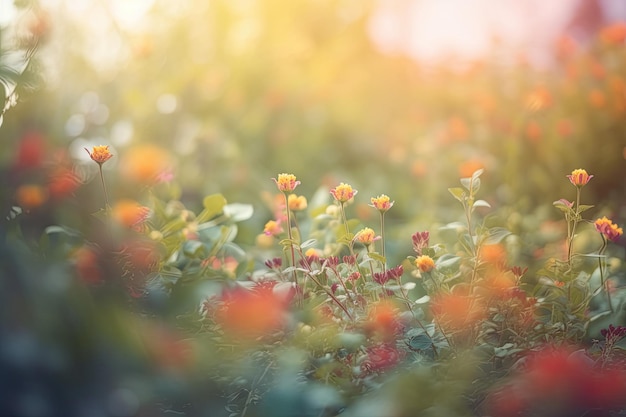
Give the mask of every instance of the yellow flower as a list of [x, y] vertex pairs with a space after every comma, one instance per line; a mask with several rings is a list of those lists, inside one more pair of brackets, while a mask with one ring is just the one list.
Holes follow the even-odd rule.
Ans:
[[390, 199], [387, 195], [383, 194], [379, 196], [371, 198], [371, 206], [375, 208], [381, 212], [385, 212], [387, 211], [393, 206], [394, 202], [390, 201]]
[[574, 169], [571, 174], [567, 176], [572, 184], [578, 187], [581, 187], [587, 184], [593, 176], [588, 174], [585, 169]]
[[373, 229], [369, 228], [366, 227], [357, 233], [356, 238], [357, 241], [367, 246], [371, 245], [375, 240], [379, 240], [381, 236], [375, 236], [375, 233]]
[[91, 159], [101, 165], [108, 160], [113, 156], [109, 150], [109, 146], [105, 145], [101, 145], [99, 146], [93, 146], [91, 153], [86, 147], [85, 149], [89, 155]]
[[296, 187], [301, 183], [296, 180], [296, 176], [292, 174], [282, 173], [278, 175], [278, 179], [273, 179], [276, 184], [278, 188], [281, 192], [293, 192]]
[[435, 263], [434, 261], [430, 256], [426, 255], [422, 255], [418, 257], [417, 257], [415, 261], [415, 265], [418, 267], [421, 272], [429, 272], [435, 267]]
[[605, 215], [603, 218], [597, 219], [594, 223], [596, 230], [606, 237], [609, 240], [613, 241], [617, 241], [623, 233], [623, 229], [619, 227], [615, 224], [609, 219]]
[[302, 196], [297, 196], [294, 194], [290, 194], [288, 197], [288, 206], [290, 210], [295, 211], [301, 211], [306, 209], [308, 204], [307, 201], [306, 197]]
[[353, 189], [351, 185], [343, 183], [342, 183], [330, 191], [333, 196], [338, 202], [345, 203], [351, 199], [357, 194], [357, 190]]
[[119, 223], [124, 226], [131, 228], [136, 228], [141, 224], [146, 221], [150, 214], [150, 208], [141, 205], [136, 201], [128, 199], [122, 199], [116, 203], [112, 210], [112, 217]]
[[278, 235], [284, 231], [280, 225], [280, 223], [274, 220], [269, 220], [265, 225], [264, 230], [264, 234], [270, 236], [270, 235], [274, 236]]

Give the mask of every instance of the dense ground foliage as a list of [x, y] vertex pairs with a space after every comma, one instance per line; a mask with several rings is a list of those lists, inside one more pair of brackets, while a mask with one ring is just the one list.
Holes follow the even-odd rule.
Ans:
[[[0, 77], [3, 93], [0, 208], [0, 408], [18, 416], [355, 416], [618, 416], [626, 410], [626, 299], [624, 167], [626, 156], [626, 25], [607, 26], [585, 48], [565, 38], [554, 49], [559, 61], [549, 70], [532, 69], [522, 61], [504, 66], [489, 60], [459, 68], [428, 66], [378, 52], [367, 38], [368, 7], [345, 2], [351, 13], [332, 13], [335, 2], [260, 2], [253, 11], [218, 1], [192, 10], [155, 3], [151, 26], [105, 68], [97, 67], [69, 44], [55, 44], [53, 12], [27, 6], [23, 31], [1, 56]], [[55, 48], [62, 51], [67, 66], [52, 74], [40, 66]], [[264, 25], [252, 26], [257, 37], [237, 42], [254, 15]], [[131, 36], [121, 26], [116, 36], [125, 41]], [[167, 20], [161, 7], [181, 18]]]

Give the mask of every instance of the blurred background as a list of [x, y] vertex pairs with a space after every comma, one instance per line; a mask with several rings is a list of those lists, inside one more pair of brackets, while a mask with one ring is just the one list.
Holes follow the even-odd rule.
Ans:
[[30, 32], [40, 37], [36, 57], [41, 89], [5, 114], [2, 129], [2, 157], [10, 160], [18, 142], [29, 132], [38, 132], [48, 142], [67, 150], [78, 163], [88, 160], [83, 148], [107, 143], [117, 155], [139, 143], [158, 144], [179, 160], [174, 173], [183, 190], [183, 199], [197, 205], [205, 193], [223, 192], [229, 201], [259, 202], [259, 190], [273, 190], [270, 178], [281, 172], [293, 172], [303, 181], [302, 193], [310, 195], [319, 185], [334, 186], [338, 180], [349, 182], [366, 196], [387, 193], [397, 202], [393, 213], [403, 221], [448, 202], [447, 188], [480, 166], [486, 169], [486, 181], [497, 202], [527, 210], [563, 197], [564, 175], [579, 167], [596, 174], [594, 192], [607, 203], [624, 195], [625, 95], [624, 44], [618, 28], [626, 20], [626, 5], [620, 1], [524, 1], [334, 0], [283, 2], [275, 0], [193, 1], [126, 0], [94, 1], [47, 0], [38, 2], [1, 0], [2, 49], [7, 52]]

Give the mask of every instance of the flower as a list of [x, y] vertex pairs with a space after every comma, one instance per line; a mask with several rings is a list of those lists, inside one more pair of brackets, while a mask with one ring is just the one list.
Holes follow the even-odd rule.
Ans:
[[89, 155], [92, 160], [101, 165], [111, 158], [113, 156], [109, 150], [109, 146], [105, 145], [101, 145], [99, 146], [93, 146], [91, 153], [86, 147], [85, 149]]
[[337, 201], [341, 203], [345, 203], [354, 197], [358, 192], [357, 190], [353, 189], [351, 185], [343, 183], [339, 185], [330, 191], [330, 192]]
[[133, 182], [150, 185], [161, 182], [166, 182], [172, 172], [172, 165], [173, 163], [171, 155], [168, 151], [160, 147], [154, 145], [142, 144], [129, 149], [125, 153], [120, 163], [123, 177]]
[[574, 169], [571, 174], [567, 176], [572, 184], [578, 187], [581, 187], [587, 184], [593, 176], [588, 174], [585, 169]]
[[379, 240], [381, 236], [375, 236], [375, 233], [373, 229], [369, 228], [366, 227], [357, 233], [356, 238], [357, 241], [367, 246], [371, 245], [375, 240]]
[[293, 211], [301, 211], [306, 209], [308, 204], [305, 196], [298, 196], [294, 194], [290, 194], [288, 197], [288, 208]]
[[270, 235], [274, 235], [274, 236], [278, 235], [283, 232], [283, 228], [281, 226], [279, 221], [271, 220], [265, 224], [264, 230], [264, 234], [269, 236]]
[[595, 229], [609, 240], [613, 241], [617, 241], [623, 233], [623, 229], [614, 224], [611, 220], [605, 216], [602, 218], [597, 219], [594, 223]]
[[421, 255], [415, 259], [415, 264], [421, 272], [429, 272], [435, 267], [435, 263], [434, 261], [430, 256], [426, 255]]
[[423, 249], [428, 247], [429, 243], [429, 233], [427, 230], [422, 232], [417, 232], [412, 235], [413, 248], [418, 255], [421, 255]]
[[393, 206], [394, 202], [390, 202], [390, 198], [387, 195], [383, 194], [376, 197], [372, 197], [371, 200], [371, 206], [383, 213], [387, 211]]
[[123, 199], [116, 203], [113, 208], [112, 215], [117, 222], [126, 227], [136, 230], [140, 229], [140, 225], [150, 216], [150, 208], [141, 205], [136, 201], [128, 199]]
[[20, 186], [16, 191], [15, 197], [18, 205], [27, 210], [36, 208], [44, 204], [48, 198], [48, 195], [46, 191], [42, 186], [34, 184], [26, 184]]
[[293, 192], [300, 183], [301, 182], [296, 180], [296, 176], [292, 174], [282, 173], [278, 175], [278, 179], [272, 178], [281, 192]]

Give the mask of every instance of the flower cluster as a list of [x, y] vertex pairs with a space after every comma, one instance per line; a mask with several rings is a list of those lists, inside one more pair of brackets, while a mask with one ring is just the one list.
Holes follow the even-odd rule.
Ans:
[[355, 239], [366, 246], [370, 246], [374, 241], [381, 239], [381, 237], [380, 236], [376, 236], [374, 230], [370, 228], [366, 227], [357, 233]]
[[421, 255], [415, 259], [415, 264], [418, 269], [422, 272], [426, 273], [431, 271], [431, 270], [435, 268], [435, 263], [433, 259], [429, 256], [427, 255]]
[[358, 192], [357, 190], [353, 189], [351, 185], [343, 183], [340, 183], [339, 185], [330, 191], [331, 195], [333, 196], [335, 200], [341, 203], [347, 202], [355, 196]]
[[598, 219], [594, 222], [595, 229], [600, 233], [607, 239], [611, 241], [617, 241], [623, 233], [623, 229], [616, 224], [615, 224], [605, 216]]
[[375, 208], [381, 212], [383, 212], [383, 213], [387, 211], [393, 206], [394, 202], [389, 200], [391, 199], [387, 196], [388, 195], [383, 194], [376, 197], [372, 197], [370, 206]]
[[277, 186], [280, 191], [289, 193], [294, 191], [296, 187], [300, 184], [300, 181], [297, 181], [296, 176], [292, 174], [282, 173], [278, 175], [278, 179], [273, 179]]

